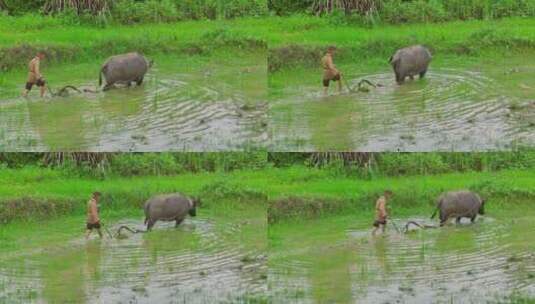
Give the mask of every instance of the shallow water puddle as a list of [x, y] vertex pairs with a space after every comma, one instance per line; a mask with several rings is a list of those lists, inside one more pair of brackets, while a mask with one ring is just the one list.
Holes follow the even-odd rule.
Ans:
[[[372, 151], [421, 151], [452, 150], [461, 151], [509, 148], [517, 144], [532, 144], [535, 140], [535, 90], [530, 90], [535, 84], [524, 76], [529, 71], [535, 74], [535, 67], [524, 67], [521, 72], [505, 75], [485, 67], [473, 68], [446, 68], [433, 66], [424, 79], [407, 80], [403, 86], [396, 85], [391, 71], [361, 75], [348, 76], [349, 87], [355, 88], [361, 79], [366, 79], [383, 87], [371, 88], [368, 93], [348, 93], [346, 87], [343, 94], [336, 94], [336, 83], [329, 88], [332, 95], [323, 97], [319, 83], [315, 86], [291, 83], [279, 92], [274, 94], [270, 120], [274, 148], [279, 151], [298, 150], [314, 151], [318, 149], [328, 149]], [[283, 75], [274, 77], [287, 77]]]
[[[358, 222], [356, 227], [337, 227], [335, 219], [314, 221], [314, 232], [307, 235], [306, 228], [309, 224], [294, 224], [300, 240], [299, 245], [292, 245], [293, 238], [284, 236], [292, 234], [292, 224], [284, 224], [285, 235], [274, 236], [284, 240], [273, 249], [270, 245], [269, 278], [270, 292], [276, 301], [291, 303], [448, 303], [456, 302], [481, 303], [498, 300], [503, 303], [514, 302], [515, 292], [523, 296], [535, 296], [535, 243], [531, 232], [534, 228], [532, 217], [519, 216], [513, 219], [501, 219], [483, 218], [473, 225], [466, 222], [458, 225], [453, 224], [440, 229], [414, 230], [406, 234], [396, 232], [391, 224], [385, 236], [372, 237], [369, 223]], [[408, 219], [397, 219], [397, 225], [401, 228]], [[426, 219], [410, 219], [425, 223]]]
[[[207, 219], [186, 219], [177, 230], [172, 223], [157, 223], [155, 230], [147, 234], [133, 234], [122, 231], [123, 239], [93, 239], [87, 242], [82, 238], [75, 239], [66, 244], [50, 244], [45, 248], [0, 260], [0, 303], [4, 300], [41, 303], [101, 302], [106, 303], [218, 303], [222, 301], [236, 301], [265, 291], [265, 254], [258, 247], [245, 246], [238, 241], [240, 233], [248, 229], [259, 229], [253, 221], [237, 225], [230, 223], [217, 223]], [[113, 235], [121, 225], [144, 230], [139, 220], [122, 220], [108, 228]]]
[[[181, 67], [174, 67], [174, 62], [163, 62], [149, 72], [142, 87], [119, 88], [102, 93], [73, 93], [68, 97], [59, 97], [40, 99], [34, 91], [29, 99], [17, 98], [0, 101], [0, 148], [4, 150], [45, 151], [51, 150], [118, 151], [161, 151], [165, 150], [212, 151], [241, 149], [245, 147], [260, 147], [267, 138], [266, 117], [266, 106], [265, 66], [249, 59], [244, 59], [245, 66], [231, 66], [207, 64], [190, 67], [182, 73], [176, 73]], [[94, 84], [81, 82], [81, 86], [94, 89]], [[263, 83], [263, 88], [257, 83]]]

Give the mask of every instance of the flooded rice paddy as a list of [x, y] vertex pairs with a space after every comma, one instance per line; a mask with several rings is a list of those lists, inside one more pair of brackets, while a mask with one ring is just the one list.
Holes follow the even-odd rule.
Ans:
[[[176, 230], [173, 223], [158, 222], [152, 233], [140, 234], [120, 233], [127, 238], [98, 240], [95, 233], [90, 241], [85, 241], [81, 227], [79, 235], [66, 242], [51, 243], [31, 250], [6, 252], [0, 259], [0, 302], [19, 303], [233, 303], [243, 302], [265, 292], [266, 264], [265, 247], [267, 243], [265, 237], [265, 216], [231, 221], [201, 216], [187, 219]], [[142, 220], [126, 218], [116, 221], [108, 228], [113, 235], [118, 227], [124, 225], [143, 230]], [[72, 226], [73, 219], [60, 220], [58, 225]], [[56, 234], [67, 233], [57, 228]]]
[[[288, 303], [514, 303], [520, 299], [535, 298], [535, 241], [531, 232], [535, 229], [533, 222], [535, 215], [532, 209], [527, 212], [508, 213], [507, 217], [495, 214], [482, 218], [472, 225], [467, 221], [457, 225], [453, 224], [441, 229], [414, 230], [406, 234], [397, 233], [391, 223], [385, 236], [371, 237], [371, 221], [341, 216], [297, 223], [287, 222], [270, 226], [269, 281], [270, 290], [275, 302]], [[400, 229], [409, 220], [415, 220], [421, 223], [431, 223], [427, 217], [394, 219]]]
[[[368, 151], [452, 151], [463, 151], [509, 149], [519, 145], [532, 145], [535, 141], [535, 83], [533, 79], [535, 67], [519, 58], [511, 57], [499, 65], [489, 62], [478, 64], [447, 63], [443, 62], [432, 63], [430, 70], [423, 80], [415, 79], [400, 86], [395, 83], [393, 73], [388, 66], [381, 67], [380, 71], [361, 74], [350, 74], [352, 68], [346, 68], [349, 88], [355, 88], [361, 79], [367, 79], [373, 83], [383, 85], [366, 92], [349, 93], [345, 85], [342, 95], [337, 93], [337, 83], [331, 83], [330, 95], [323, 97], [320, 80], [322, 72], [309, 70], [286, 71], [273, 76], [275, 82], [281, 83], [280, 88], [270, 89], [273, 106], [270, 112], [270, 124], [274, 150], [281, 151], [351, 150]], [[308, 76], [300, 78], [296, 74], [304, 74]], [[317, 81], [311, 80], [311, 75], [317, 77]]]
[[[29, 100], [20, 97], [0, 98], [0, 149], [7, 151], [63, 151], [68, 150], [87, 151], [202, 151], [239, 150], [250, 147], [262, 147], [267, 138], [266, 69], [265, 61], [256, 60], [262, 55], [249, 55], [240, 58], [240, 62], [214, 62], [206, 60], [192, 62], [182, 58], [157, 58], [155, 66], [150, 70], [143, 85], [139, 87], [121, 88], [99, 93], [77, 93], [72, 91], [68, 97], [55, 97], [39, 98], [37, 90], [32, 91]], [[54, 91], [68, 84], [94, 90], [100, 64], [96, 62], [82, 79], [68, 78], [48, 81]], [[20, 74], [21, 91], [25, 76]], [[52, 71], [69, 67], [51, 67]]]

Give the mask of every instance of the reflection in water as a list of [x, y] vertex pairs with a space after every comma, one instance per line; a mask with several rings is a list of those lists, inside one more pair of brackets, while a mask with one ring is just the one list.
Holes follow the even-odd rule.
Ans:
[[[131, 301], [137, 303], [166, 303], [178, 300], [188, 303], [215, 303], [225, 299], [230, 300], [265, 291], [265, 279], [260, 275], [265, 262], [261, 257], [263, 253], [258, 247], [244, 246], [235, 239], [236, 234], [241, 235], [241, 230], [228, 223], [214, 223], [208, 220], [198, 219], [186, 219], [180, 228], [175, 229], [173, 223], [159, 223], [156, 229], [150, 233], [129, 235], [127, 239], [95, 239], [85, 242], [81, 237], [66, 244], [58, 244], [45, 248], [38, 252], [29, 253], [4, 260], [0, 259], [0, 282], [5, 284], [0, 286], [0, 300], [24, 301], [30, 298], [38, 302], [55, 303], [122, 303]], [[137, 220], [124, 220], [109, 228], [113, 231], [122, 225], [143, 229]], [[258, 230], [257, 223], [247, 223]]]
[[[511, 221], [506, 219], [494, 220], [488, 217], [480, 219], [473, 225], [468, 222], [439, 229], [417, 230], [403, 235], [392, 230], [383, 236], [371, 237], [369, 230], [347, 230], [344, 238], [340, 239], [339, 231], [333, 231], [335, 219], [315, 220], [313, 224], [317, 227], [324, 225], [324, 229], [317, 228], [307, 236], [304, 228], [307, 224], [294, 223], [296, 231], [301, 235], [299, 245], [283, 241], [271, 253], [275, 259], [270, 264], [270, 283], [272, 296], [279, 302], [314, 303], [418, 303], [485, 302], [498, 300], [507, 304], [512, 293], [516, 292], [528, 296], [535, 297], [535, 260], [532, 231], [535, 227], [529, 215], [522, 215]], [[291, 236], [292, 231], [286, 228], [281, 230]], [[273, 236], [284, 240], [285, 235]], [[421, 223], [428, 219], [415, 219]], [[511, 237], [513, 232], [519, 234]]]
[[355, 259], [354, 255], [349, 248], [326, 248], [322, 253], [312, 258], [312, 265], [316, 265], [311, 269], [310, 278], [310, 283], [312, 286], [314, 300], [318, 303], [347, 303], [351, 302], [352, 295], [351, 276], [351, 267]]
[[427, 74], [426, 79], [409, 81], [404, 85], [400, 86], [395, 83], [390, 72], [365, 75], [348, 80], [354, 88], [362, 78], [384, 85], [371, 90], [367, 93], [346, 93], [323, 97], [318, 87], [304, 86], [289, 86], [278, 94], [272, 94], [274, 99], [270, 118], [275, 151], [304, 150], [311, 151], [331, 149], [373, 151], [398, 150], [409, 151], [494, 149], [506, 147], [517, 142], [531, 143], [535, 141], [533, 129], [526, 126], [535, 123], [530, 121], [535, 115], [521, 117], [522, 110], [535, 112], [535, 107], [530, 107], [528, 103], [501, 87], [501, 83], [480, 72], [450, 69], [434, 69]]
[[47, 255], [46, 262], [39, 265], [42, 274], [43, 288], [42, 294], [44, 299], [49, 303], [77, 303], [85, 301], [85, 290], [83, 273], [84, 257], [80, 255], [78, 251], [73, 251], [69, 250], [62, 253], [58, 253], [52, 257]]

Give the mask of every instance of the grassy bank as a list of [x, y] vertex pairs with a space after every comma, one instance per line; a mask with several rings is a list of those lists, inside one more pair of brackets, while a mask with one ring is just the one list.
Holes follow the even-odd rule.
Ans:
[[[41, 70], [50, 84], [56, 89], [68, 84], [81, 85], [89, 81], [96, 84], [100, 67], [104, 60], [111, 55], [135, 51], [139, 52], [154, 60], [155, 64], [154, 68], [164, 72], [183, 72], [191, 67], [216, 63], [239, 67], [244, 62], [254, 62], [265, 66], [265, 56], [266, 44], [258, 34], [258, 29], [255, 25], [258, 21], [254, 19], [240, 19], [233, 21], [190, 21], [168, 24], [118, 25], [113, 27], [102, 28], [84, 25], [63, 25], [52, 17], [39, 17], [34, 20], [26, 17], [0, 17], [0, 27], [5, 28], [0, 34], [0, 93], [2, 97], [13, 97], [19, 95], [26, 78], [28, 61], [40, 50], [46, 53], [46, 58], [42, 63]], [[78, 83], [68, 83], [74, 80]]]
[[489, 50], [503, 50], [535, 48], [535, 21], [531, 18], [516, 17], [493, 20], [454, 21], [439, 23], [393, 25], [381, 25], [370, 28], [346, 24], [334, 24], [327, 18], [300, 15], [287, 17], [242, 18], [230, 20], [204, 21], [188, 21], [166, 24], [120, 25], [107, 28], [83, 25], [66, 26], [53, 17], [30, 18], [26, 17], [8, 17], [0, 19], [0, 27], [5, 28], [0, 35], [0, 58], [5, 58], [0, 64], [0, 69], [4, 70], [25, 67], [27, 59], [38, 49], [45, 49], [51, 62], [75, 62], [91, 60], [134, 49], [146, 53], [170, 53], [203, 54], [222, 47], [255, 48], [268, 46], [272, 49], [269, 60], [272, 71], [297, 63], [309, 62], [314, 66], [326, 46], [334, 44], [339, 47], [338, 61], [371, 59], [381, 57], [384, 62], [396, 48], [413, 43], [427, 44], [435, 54], [477, 55]]
[[262, 188], [264, 176], [254, 171], [237, 171], [229, 173], [210, 173], [186, 174], [174, 176], [148, 176], [127, 178], [119, 177], [111, 177], [106, 179], [80, 178], [69, 176], [57, 170], [30, 168], [16, 170], [4, 169], [0, 176], [1, 183], [0, 192], [0, 222], [4, 223], [16, 220], [37, 220], [64, 215], [77, 215], [84, 214], [86, 202], [93, 191], [99, 191], [103, 193], [103, 213], [115, 210], [141, 210], [144, 201], [154, 195], [160, 193], [178, 192], [203, 197], [206, 205], [217, 204], [218, 200], [225, 198], [237, 201], [247, 201], [248, 198], [263, 199], [265, 195]]
[[83, 214], [88, 196], [92, 191], [99, 191], [104, 194], [103, 203], [105, 212], [112, 210], [139, 210], [145, 200], [154, 194], [178, 191], [202, 197], [209, 204], [217, 204], [217, 200], [226, 199], [245, 202], [251, 198], [269, 198], [271, 202], [268, 215], [271, 222], [294, 217], [315, 217], [323, 214], [350, 213], [366, 211], [372, 211], [375, 199], [387, 188], [393, 190], [395, 195], [391, 206], [398, 212], [416, 207], [424, 208], [431, 213], [436, 197], [443, 191], [458, 189], [470, 189], [478, 192], [489, 201], [491, 210], [498, 197], [500, 202], [535, 200], [535, 175], [532, 170], [505, 170], [494, 172], [473, 172], [391, 177], [380, 177], [369, 179], [361, 179], [341, 174], [337, 170], [307, 168], [300, 166], [293, 166], [288, 168], [269, 168], [254, 170], [240, 170], [226, 173], [222, 172], [187, 174], [172, 176], [148, 177], [109, 177], [105, 179], [98, 179], [67, 176], [56, 170], [31, 168], [2, 170], [0, 177], [0, 218], [3, 223], [22, 220], [33, 220], [68, 214]]
[[190, 21], [168, 24], [150, 24], [126, 26], [122, 25], [106, 28], [80, 25], [74, 26], [64, 26], [53, 18], [44, 18], [30, 19], [11, 17], [0, 19], [0, 27], [5, 29], [0, 35], [0, 70], [6, 71], [19, 68], [25, 68], [28, 59], [32, 57], [37, 50], [43, 50], [47, 55], [47, 63], [86, 62], [103, 58], [111, 55], [135, 50], [147, 54], [184, 54], [189, 55], [209, 53], [214, 50], [222, 48], [249, 49], [265, 48], [265, 43], [258, 37], [257, 20], [248, 18], [231, 21]]
[[535, 199], [535, 174], [530, 170], [507, 170], [495, 172], [474, 172], [411, 176], [377, 178], [369, 180], [365, 180], [340, 176], [326, 170], [305, 169], [301, 167], [294, 167], [283, 170], [274, 171], [272, 175], [277, 177], [280, 185], [269, 189], [271, 202], [268, 212], [268, 220], [272, 223], [285, 219], [294, 219], [310, 218], [330, 214], [360, 214], [364, 212], [372, 214], [375, 200], [386, 189], [391, 189], [394, 193], [391, 207], [396, 215], [406, 214], [415, 208], [425, 210], [428, 215], [432, 213], [437, 196], [444, 191], [463, 189], [469, 189], [479, 193], [488, 200], [490, 209], [497, 207], [493, 203], [500, 205], [512, 203], [518, 201], [533, 203]]
[[59, 244], [64, 244], [82, 236], [85, 221], [86, 203], [92, 191], [99, 191], [103, 193], [100, 211], [102, 223], [111, 231], [118, 221], [128, 219], [141, 226], [144, 218], [142, 207], [145, 200], [156, 194], [175, 192], [202, 197], [202, 203], [197, 212], [198, 218], [215, 220], [226, 229], [231, 225], [239, 226], [242, 232], [238, 235], [231, 234], [231, 238], [251, 239], [247, 242], [246, 248], [259, 248], [265, 245], [266, 201], [266, 196], [262, 187], [264, 176], [252, 170], [225, 172], [190, 173], [174, 176], [110, 177], [103, 179], [73, 176], [66, 170], [27, 167], [19, 169], [2, 169], [0, 173], [0, 242], [4, 245], [1, 251], [8, 257], [14, 254], [31, 253], [40, 248], [53, 248]]
[[327, 46], [335, 45], [339, 48], [336, 61], [341, 63], [348, 62], [360, 62], [365, 60], [365, 65], [377, 66], [385, 63], [397, 48], [416, 43], [427, 45], [436, 58], [453, 55], [458, 56], [491, 56], [511, 51], [518, 51], [533, 50], [535, 46], [535, 19], [521, 18], [510, 18], [495, 20], [454, 21], [441, 23], [409, 24], [395, 26], [385, 25], [370, 28], [347, 25], [332, 24], [325, 18], [294, 16], [272, 18], [270, 22], [270, 31], [266, 39], [270, 45], [269, 66], [270, 71], [276, 71], [297, 66], [316, 67]]

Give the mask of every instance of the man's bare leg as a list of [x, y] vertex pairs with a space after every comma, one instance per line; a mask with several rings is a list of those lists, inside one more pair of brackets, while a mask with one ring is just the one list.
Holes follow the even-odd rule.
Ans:
[[342, 82], [343, 80], [341, 76], [340, 75], [340, 80], [338, 82], [338, 92], [341, 93], [342, 93]]
[[323, 94], [325, 96], [329, 95], [328, 94], [328, 87], [325, 87], [324, 85]]
[[385, 233], [386, 225], [381, 225], [382, 233], [383, 235]]
[[98, 229], [97, 230], [98, 234], [101, 239], [103, 238], [103, 235], [100, 228]]
[[375, 236], [377, 231], [379, 228], [380, 227], [375, 227], [373, 231], [372, 232], [372, 236]]
[[22, 94], [23, 97], [27, 97], [29, 92], [29, 90], [25, 89]]
[[41, 98], [44, 97], [46, 90], [46, 85], [44, 85], [40, 87], [40, 94]]
[[92, 231], [93, 230], [87, 229], [86, 232], [85, 236], [86, 240], [88, 239]]

